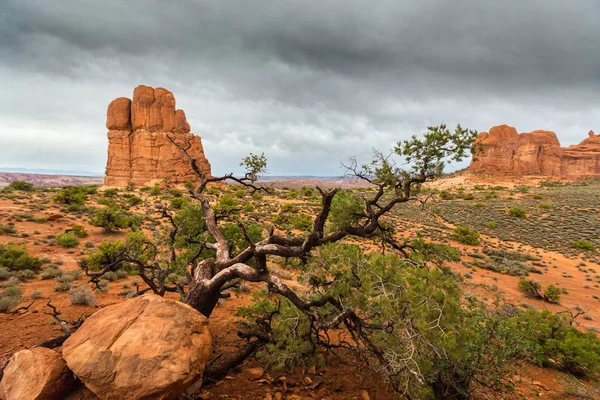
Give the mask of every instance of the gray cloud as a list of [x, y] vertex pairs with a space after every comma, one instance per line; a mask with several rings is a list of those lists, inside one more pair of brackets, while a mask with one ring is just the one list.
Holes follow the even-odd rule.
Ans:
[[600, 126], [600, 106], [596, 99], [600, 90], [600, 4], [595, 0], [482, 1], [478, 0], [396, 1], [325, 1], [318, 5], [299, 1], [105, 1], [0, 0], [0, 165], [58, 169], [103, 170], [106, 155], [105, 108], [114, 97], [128, 96], [138, 84], [166, 87], [175, 94], [179, 107], [185, 109], [194, 132], [200, 135], [215, 172], [236, 171], [239, 159], [249, 152], [266, 152], [272, 174], [340, 174], [339, 161], [351, 155], [367, 158], [372, 147], [385, 149], [430, 125], [445, 122], [482, 130], [506, 122], [521, 131], [540, 129], [555, 130], [564, 146], [581, 141], [589, 129]]

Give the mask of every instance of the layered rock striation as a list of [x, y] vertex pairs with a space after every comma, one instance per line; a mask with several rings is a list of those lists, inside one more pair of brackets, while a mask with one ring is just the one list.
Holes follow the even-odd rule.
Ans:
[[108, 106], [106, 126], [108, 130], [108, 159], [106, 169], [105, 186], [125, 186], [131, 183], [145, 185], [163, 181], [171, 183], [183, 183], [196, 177], [185, 154], [171, 142], [170, 138], [182, 146], [189, 147], [189, 152], [196, 160], [198, 167], [209, 176], [211, 172], [211, 166], [205, 156], [200, 138], [192, 133], [183, 110], [177, 110], [175, 99], [172, 93], [165, 89], [140, 85], [134, 89], [132, 100], [122, 97], [113, 100]]
[[572, 145], [566, 148], [561, 146], [554, 132], [541, 130], [536, 130], [529, 133], [517, 133], [516, 128], [506, 125], [492, 127], [489, 132], [483, 132], [479, 134], [477, 141], [481, 146], [481, 152], [476, 155], [469, 166], [469, 171], [494, 174], [551, 176], [559, 178], [574, 179], [600, 176], [600, 135], [596, 135], [590, 130], [588, 138], [576, 145]]

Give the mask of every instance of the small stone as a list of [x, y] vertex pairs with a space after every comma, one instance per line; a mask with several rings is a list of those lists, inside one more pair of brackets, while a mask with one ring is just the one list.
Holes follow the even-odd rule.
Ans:
[[370, 396], [368, 392], [365, 390], [361, 390], [360, 393], [360, 399], [363, 400], [370, 400]]
[[274, 396], [274, 399], [277, 400], [282, 400], [283, 396], [281, 392], [276, 392]]
[[312, 383], [312, 379], [310, 377], [306, 376], [305, 378], [304, 376], [304, 383], [307, 385], [311, 385]]
[[263, 376], [265, 371], [264, 368], [260, 367], [255, 367], [253, 368], [247, 368], [242, 370], [242, 374], [253, 380], [255, 380], [259, 379]]

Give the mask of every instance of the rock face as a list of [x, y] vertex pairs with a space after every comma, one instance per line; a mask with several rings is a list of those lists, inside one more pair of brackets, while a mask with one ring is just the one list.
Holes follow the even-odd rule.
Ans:
[[104, 308], [91, 316], [84, 323], [63, 345], [63, 356], [69, 368], [85, 385], [101, 399], [174, 399], [201, 378], [211, 350], [211, 338], [207, 326], [207, 318], [187, 305], [151, 294], [148, 294], [125, 302]]
[[176, 110], [174, 95], [166, 89], [138, 86], [134, 91], [132, 100], [122, 97], [114, 100], [108, 105], [106, 126], [108, 130], [108, 159], [106, 169], [105, 186], [125, 186], [131, 183], [145, 185], [163, 181], [174, 183], [182, 183], [196, 178], [189, 161], [183, 152], [171, 143], [169, 136], [177, 143], [185, 147], [190, 146], [189, 152], [195, 158], [200, 169], [209, 176], [211, 172], [210, 164], [205, 157], [200, 137], [190, 133], [190, 128], [183, 110]]
[[492, 127], [489, 132], [483, 132], [479, 134], [477, 141], [481, 144], [483, 152], [476, 155], [469, 167], [469, 171], [496, 174], [534, 175], [551, 176], [559, 178], [575, 179], [586, 177], [600, 177], [600, 135], [595, 135], [591, 130], [588, 138], [577, 145], [573, 145], [566, 148], [562, 148], [554, 132], [540, 130], [536, 130], [529, 133], [517, 133], [516, 129], [507, 125]]
[[8, 400], [55, 400], [62, 399], [75, 381], [60, 354], [55, 351], [45, 348], [38, 347], [30, 350], [22, 350], [13, 355], [4, 371], [4, 375], [0, 384], [0, 398]]

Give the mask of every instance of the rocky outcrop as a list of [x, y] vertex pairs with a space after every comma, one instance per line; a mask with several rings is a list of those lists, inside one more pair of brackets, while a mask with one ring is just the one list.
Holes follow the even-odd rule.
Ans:
[[588, 177], [600, 177], [600, 135], [595, 135], [591, 130], [588, 138], [577, 145], [573, 145], [566, 148], [562, 148], [554, 132], [540, 130], [536, 130], [529, 133], [517, 133], [516, 129], [507, 125], [492, 127], [489, 132], [483, 132], [479, 134], [477, 141], [481, 146], [481, 152], [476, 154], [469, 167], [469, 171], [497, 174], [531, 175], [552, 176], [558, 178], [574, 179]]
[[12, 356], [5, 370], [0, 386], [0, 398], [7, 400], [55, 400], [62, 399], [72, 386], [75, 381], [60, 354], [47, 348], [38, 347], [30, 350], [23, 350], [16, 353]]
[[148, 294], [125, 302], [104, 308], [89, 317], [75, 333], [63, 343], [63, 356], [69, 368], [85, 385], [101, 399], [174, 399], [202, 377], [205, 365], [211, 354], [211, 337], [207, 327], [207, 319], [200, 313], [187, 305], [151, 294]]
[[172, 144], [170, 138], [186, 148], [189, 144], [189, 152], [195, 158], [200, 169], [209, 176], [211, 172], [210, 164], [205, 157], [200, 137], [190, 133], [190, 128], [183, 110], [177, 110], [175, 99], [172, 93], [166, 89], [138, 86], [134, 91], [132, 100], [122, 97], [114, 100], [108, 105], [106, 126], [108, 130], [108, 159], [106, 169], [105, 186], [125, 186], [129, 184], [146, 185], [162, 181], [173, 183], [182, 183], [196, 178], [189, 161], [182, 151]]

